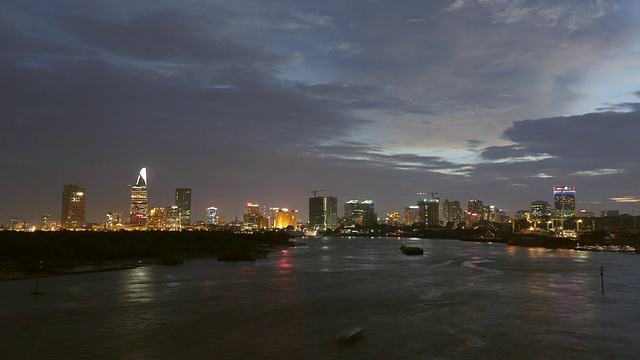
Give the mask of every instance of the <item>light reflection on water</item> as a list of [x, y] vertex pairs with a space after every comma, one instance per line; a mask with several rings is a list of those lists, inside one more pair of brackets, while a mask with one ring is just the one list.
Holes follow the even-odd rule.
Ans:
[[[43, 353], [52, 358], [147, 358], [151, 359], [270, 358], [326, 359], [331, 358], [377, 359], [442, 358], [634, 358], [640, 348], [639, 310], [635, 304], [640, 283], [633, 275], [640, 271], [636, 255], [527, 248], [503, 245], [437, 240], [404, 239], [404, 243], [423, 247], [428, 256], [410, 257], [400, 254], [398, 238], [322, 238], [305, 240], [309, 245], [272, 253], [263, 261], [230, 263], [204, 259], [188, 261], [183, 266], [151, 266], [124, 271], [49, 278], [41, 284], [49, 294], [34, 300], [29, 294], [33, 281], [1, 282], [0, 313], [0, 352], [24, 358], [42, 358]], [[338, 347], [335, 340], [338, 333], [355, 326], [364, 326], [366, 339], [352, 347]], [[607, 294], [600, 294], [599, 266], [605, 266]]]

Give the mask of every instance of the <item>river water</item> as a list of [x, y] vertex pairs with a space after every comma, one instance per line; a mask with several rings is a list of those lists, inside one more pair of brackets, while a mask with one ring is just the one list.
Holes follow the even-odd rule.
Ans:
[[[534, 359], [628, 359], [640, 357], [640, 258], [636, 254], [580, 252], [572, 250], [530, 248], [447, 240], [379, 238], [324, 238], [303, 239], [308, 244], [269, 254], [269, 258], [252, 262], [218, 262], [214, 260], [191, 260], [180, 266], [148, 266], [130, 270], [43, 278], [40, 282], [41, 297], [30, 295], [36, 280], [0, 282], [0, 358], [7, 359], [490, 359], [503, 358]], [[335, 341], [340, 333], [355, 326], [364, 328], [362, 340], [348, 347]], [[426, 256], [404, 256], [398, 248], [402, 243], [424, 247]], [[601, 293], [600, 265], [604, 267], [605, 294]]]

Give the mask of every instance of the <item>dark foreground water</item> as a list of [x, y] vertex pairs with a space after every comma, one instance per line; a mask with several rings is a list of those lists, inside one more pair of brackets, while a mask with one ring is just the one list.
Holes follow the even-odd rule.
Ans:
[[[179, 267], [153, 266], [124, 271], [42, 278], [39, 288], [48, 294], [36, 297], [30, 296], [35, 280], [0, 282], [0, 359], [431, 359], [526, 358], [625, 359], [640, 358], [640, 257], [635, 254], [583, 252], [440, 240], [403, 240], [408, 244], [422, 246], [428, 255], [410, 258], [399, 253], [400, 240], [393, 238], [305, 238], [308, 245], [270, 254], [270, 258], [254, 262], [228, 263], [211, 260], [192, 260]], [[357, 325], [365, 328], [363, 340], [351, 346], [341, 346], [335, 341], [338, 334]], [[601, 293], [599, 266], [605, 266], [605, 295]]]

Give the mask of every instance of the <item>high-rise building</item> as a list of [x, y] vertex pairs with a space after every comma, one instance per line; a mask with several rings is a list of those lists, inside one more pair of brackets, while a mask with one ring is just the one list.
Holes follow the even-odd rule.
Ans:
[[286, 208], [282, 208], [277, 211], [275, 218], [274, 227], [278, 229], [284, 229], [290, 226], [292, 226], [295, 230], [298, 226], [298, 210], [290, 210]]
[[178, 208], [180, 215], [180, 221], [182, 227], [189, 226], [191, 223], [191, 188], [177, 188], [175, 192], [175, 204]]
[[310, 229], [318, 231], [328, 230], [333, 230], [338, 227], [337, 204], [337, 198], [332, 196], [316, 196], [309, 199], [309, 225]]
[[177, 205], [173, 205], [166, 208], [166, 229], [172, 231], [178, 231], [182, 228], [181, 223], [181, 219], [182, 219], [180, 211]]
[[61, 224], [63, 229], [73, 229], [82, 227], [86, 222], [86, 191], [75, 184], [67, 184], [63, 187], [62, 206], [62, 211]]
[[261, 226], [261, 222], [265, 215], [263, 206], [257, 203], [249, 202], [245, 204], [243, 220], [243, 226], [245, 230], [259, 229]]
[[205, 218], [205, 225], [217, 225], [217, 217], [218, 219], [217, 210], [219, 210], [215, 207], [209, 207], [206, 209]]
[[566, 217], [570, 216], [575, 215], [576, 203], [575, 198], [576, 194], [576, 190], [575, 186], [571, 187], [567, 186], [556, 186], [553, 191], [554, 199], [555, 209], [561, 216]]
[[477, 222], [483, 218], [483, 201], [475, 199], [468, 200], [468, 206], [466, 215], [466, 219], [467, 225], [469, 225]]
[[439, 220], [439, 198], [433, 198], [427, 200], [427, 222], [429, 226], [436, 226], [440, 225]]
[[418, 200], [418, 213], [420, 218], [419, 222], [426, 225], [431, 226], [439, 226], [439, 198], [435, 198]]
[[51, 221], [50, 214], [42, 214], [41, 219], [41, 229], [44, 230], [50, 230], [52, 226], [53, 225]]
[[373, 200], [365, 200], [361, 201], [357, 200], [348, 200], [344, 205], [344, 217], [346, 225], [353, 225], [357, 224], [364, 225], [373, 225], [376, 221], [377, 216], [374, 210], [374, 204]]
[[471, 199], [468, 203], [468, 212], [472, 214], [476, 214], [480, 216], [482, 213], [483, 207], [483, 203], [481, 200]]
[[147, 227], [151, 230], [164, 230], [166, 226], [167, 222], [167, 213], [166, 208], [162, 207], [154, 207], [149, 209], [148, 218], [148, 222]]
[[122, 212], [120, 211], [108, 211], [106, 214], [106, 226], [108, 229], [112, 229], [112, 230], [122, 225]]
[[275, 228], [275, 224], [277, 213], [280, 209], [279, 207], [269, 207], [269, 213], [268, 217], [269, 225], [268, 225], [270, 229], [271, 229]]
[[419, 217], [418, 215], [419, 207], [414, 205], [415, 206], [411, 206], [405, 207], [404, 214], [404, 218], [405, 224], [410, 225], [412, 225], [418, 222], [419, 222]]
[[551, 217], [551, 206], [548, 201], [540, 200], [532, 201], [529, 208], [530, 219], [547, 219]]
[[131, 202], [129, 223], [132, 225], [140, 225], [144, 226], [147, 224], [148, 216], [148, 203], [147, 180], [146, 166], [140, 170], [135, 185], [131, 185]]
[[463, 213], [460, 204], [460, 202], [456, 200], [450, 201], [447, 199], [445, 199], [443, 205], [443, 219], [445, 223], [448, 227], [455, 228], [459, 227], [460, 225]]

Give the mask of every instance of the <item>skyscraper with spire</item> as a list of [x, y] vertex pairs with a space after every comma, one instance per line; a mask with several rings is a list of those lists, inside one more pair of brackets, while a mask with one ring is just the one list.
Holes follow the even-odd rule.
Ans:
[[131, 185], [131, 201], [129, 223], [132, 225], [138, 225], [145, 226], [148, 218], [148, 204], [147, 181], [146, 167], [143, 167], [140, 171], [136, 181], [135, 185]]

